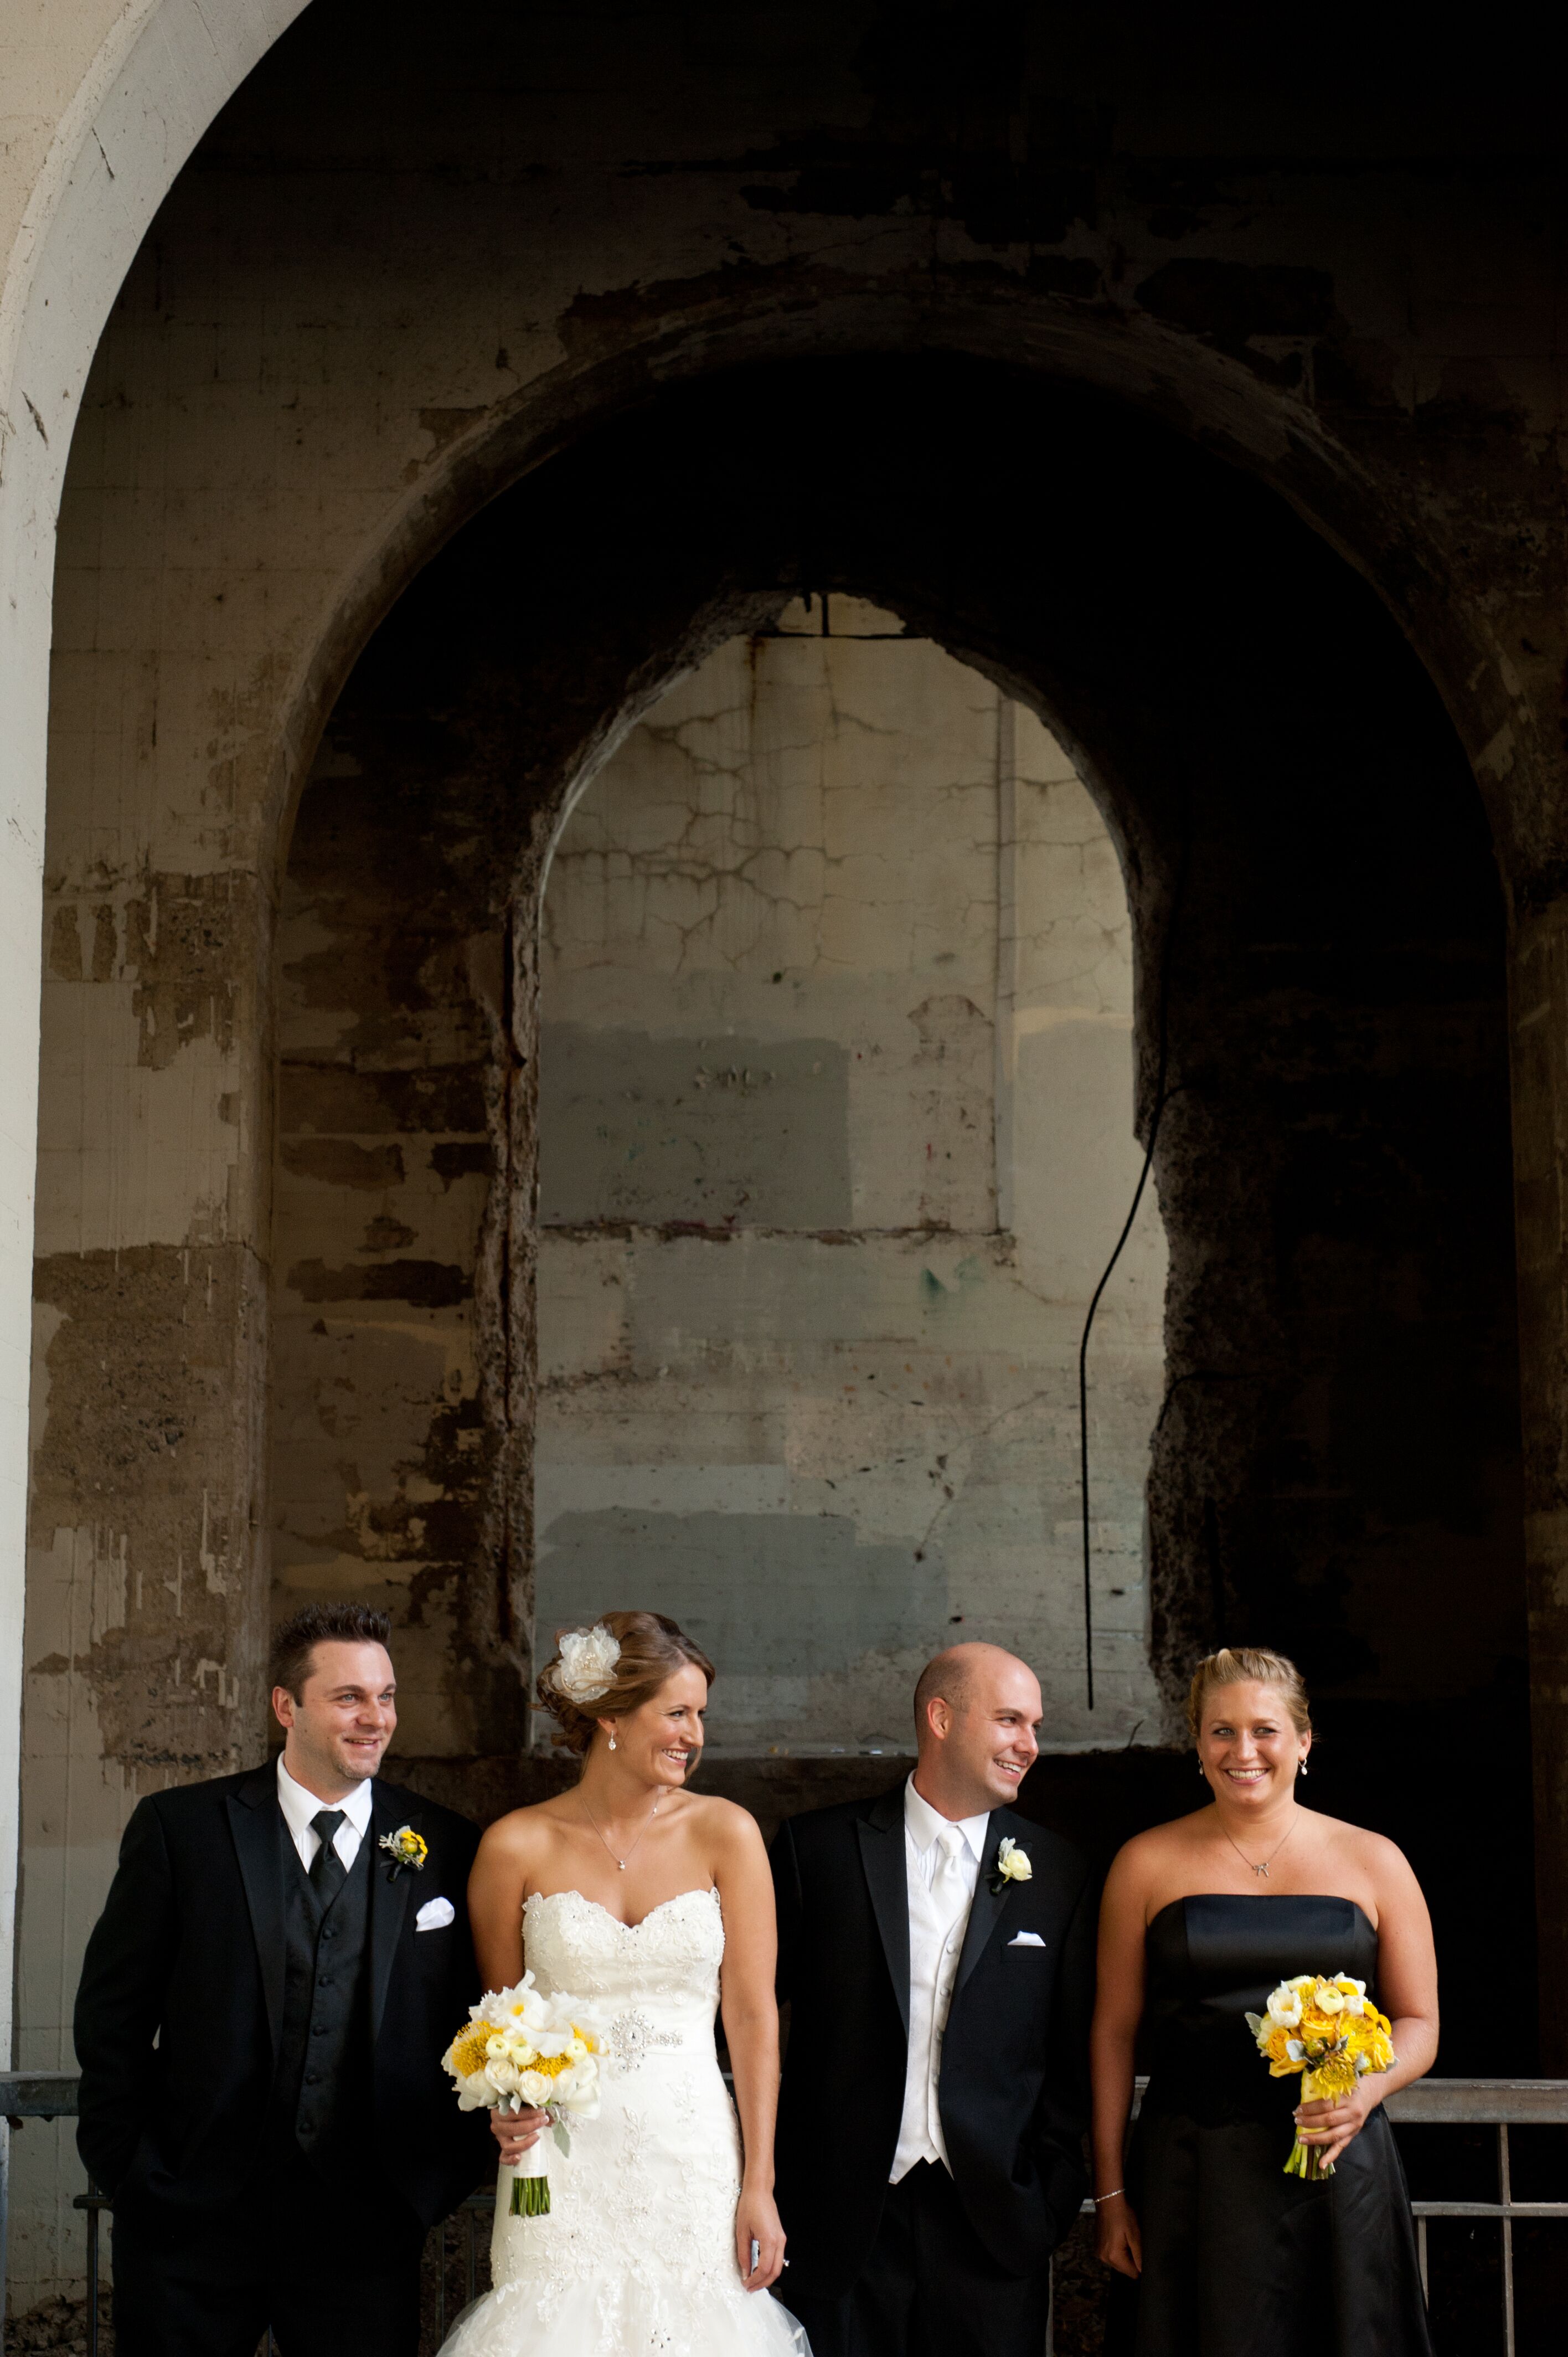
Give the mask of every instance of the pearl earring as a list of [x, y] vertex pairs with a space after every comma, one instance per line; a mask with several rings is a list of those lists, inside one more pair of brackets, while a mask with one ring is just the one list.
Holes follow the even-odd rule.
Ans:
[[617, 1749], [617, 1742], [615, 1734], [612, 1729], [608, 1741], [608, 1750], [614, 1752]]
[[1307, 1761], [1305, 1757], [1299, 1761], [1299, 1773], [1304, 1778], [1309, 1773]]

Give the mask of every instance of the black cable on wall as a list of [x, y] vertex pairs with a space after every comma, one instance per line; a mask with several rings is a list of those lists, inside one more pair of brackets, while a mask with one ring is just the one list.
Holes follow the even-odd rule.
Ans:
[[1190, 837], [1190, 828], [1185, 830], [1161, 961], [1158, 1013], [1156, 1079], [1146, 1151], [1126, 1219], [1089, 1305], [1079, 1351], [1079, 1403], [1086, 1692], [1087, 1708], [1095, 1709], [1090, 1469], [1088, 1422], [1088, 1350], [1099, 1305], [1133, 1229], [1152, 1168], [1163, 1114], [1167, 1101], [1169, 985], [1176, 921], [1186, 885]]

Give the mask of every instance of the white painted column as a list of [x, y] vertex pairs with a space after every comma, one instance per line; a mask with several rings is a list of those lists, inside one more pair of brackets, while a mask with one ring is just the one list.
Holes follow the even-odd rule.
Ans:
[[156, 211], [202, 133], [252, 69], [306, 4], [299, 0], [52, 0], [0, 23], [5, 135], [0, 154], [0, 235], [6, 255], [0, 292], [0, 2041], [10, 2053], [18, 1816], [34, 1196], [37, 1148], [40, 931], [55, 532], [67, 457], [82, 391], [110, 307]]

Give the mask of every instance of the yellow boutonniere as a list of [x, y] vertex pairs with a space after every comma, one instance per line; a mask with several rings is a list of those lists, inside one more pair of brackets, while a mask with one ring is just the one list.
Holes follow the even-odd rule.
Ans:
[[381, 1837], [378, 1846], [380, 1849], [387, 1853], [392, 1860], [392, 1874], [394, 1878], [403, 1869], [423, 1870], [428, 1857], [428, 1846], [423, 1837], [410, 1826], [406, 1824]]

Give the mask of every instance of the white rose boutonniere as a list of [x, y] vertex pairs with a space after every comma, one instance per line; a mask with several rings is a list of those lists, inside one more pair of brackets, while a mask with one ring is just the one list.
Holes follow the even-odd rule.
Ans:
[[991, 1889], [999, 1896], [1011, 1882], [1026, 1882], [1032, 1879], [1032, 1864], [1026, 1852], [1011, 1837], [1004, 1837], [1000, 1845], [991, 1878]]

